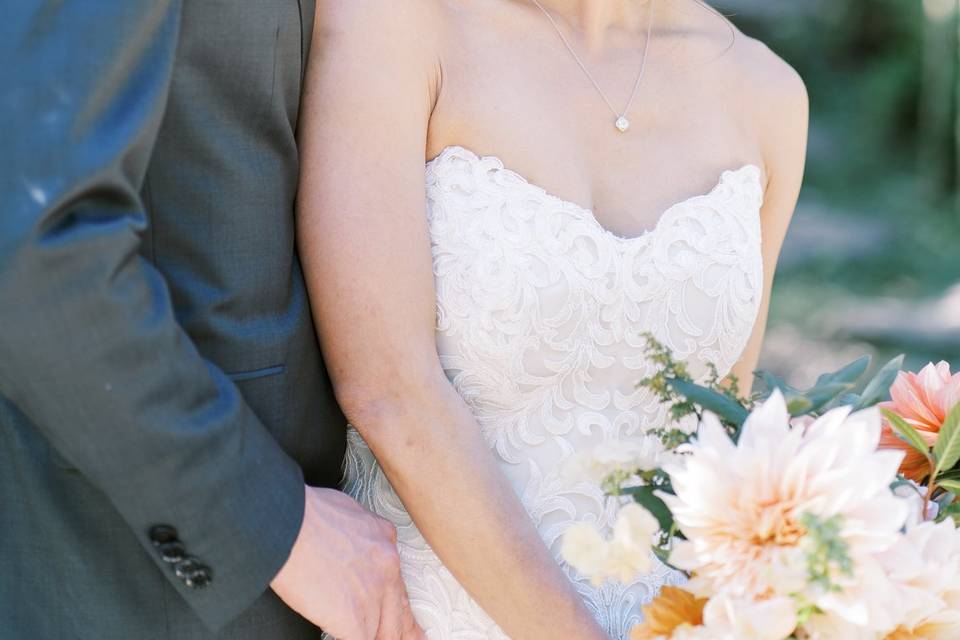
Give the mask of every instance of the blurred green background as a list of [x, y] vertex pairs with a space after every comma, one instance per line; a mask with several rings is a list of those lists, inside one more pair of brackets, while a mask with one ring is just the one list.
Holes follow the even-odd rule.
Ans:
[[960, 0], [718, 0], [711, 4], [728, 16], [747, 34], [761, 39], [797, 69], [806, 82], [811, 102], [811, 126], [805, 185], [783, 252], [771, 304], [771, 320], [760, 366], [805, 387], [819, 374], [869, 352], [875, 357], [874, 366], [898, 353], [907, 353], [907, 368], [915, 369], [928, 361], [945, 359], [960, 368], [960, 44]]

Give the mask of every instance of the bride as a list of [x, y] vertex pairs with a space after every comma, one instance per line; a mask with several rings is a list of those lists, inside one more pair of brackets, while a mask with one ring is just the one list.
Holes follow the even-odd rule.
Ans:
[[403, 575], [415, 617], [431, 640], [509, 638], [625, 638], [660, 585], [682, 579], [662, 564], [632, 584], [592, 585], [558, 558], [559, 539], [573, 521], [590, 521], [609, 528], [617, 507], [593, 485], [571, 481], [563, 471], [569, 456], [608, 441], [653, 438], [645, 433], [665, 420], [664, 407], [634, 385], [652, 371], [644, 357], [642, 333], [651, 332], [702, 376], [710, 362], [749, 385], [761, 345], [774, 267], [801, 186], [808, 105], [798, 76], [763, 45], [741, 34], [716, 12], [694, 0], [320, 0], [306, 80], [299, 215], [300, 239], [319, 335], [340, 402], [351, 423], [344, 489], [397, 527]]

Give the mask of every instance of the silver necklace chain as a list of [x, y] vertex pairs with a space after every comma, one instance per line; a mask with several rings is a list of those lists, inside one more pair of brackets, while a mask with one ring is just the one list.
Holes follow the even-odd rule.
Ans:
[[648, 23], [640, 68], [630, 96], [623, 110], [619, 112], [615, 108], [562, 31], [553, 16], [542, 6], [538, 0], [530, 0], [548, 19], [568, 51], [616, 118], [614, 125], [621, 133], [626, 132], [630, 125], [627, 115], [636, 97], [645, 73], [648, 54], [652, 31], [655, 0], [650, 0]]

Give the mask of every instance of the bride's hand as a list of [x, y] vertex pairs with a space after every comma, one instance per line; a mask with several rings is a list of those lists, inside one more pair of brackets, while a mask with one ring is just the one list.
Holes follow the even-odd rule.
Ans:
[[306, 487], [304, 517], [300, 532], [287, 561], [271, 584], [272, 589], [288, 606], [333, 636], [342, 640], [420, 640], [425, 637], [414, 620], [400, 572], [400, 563], [396, 545], [396, 531], [392, 524], [366, 510], [351, 498], [338, 491]]

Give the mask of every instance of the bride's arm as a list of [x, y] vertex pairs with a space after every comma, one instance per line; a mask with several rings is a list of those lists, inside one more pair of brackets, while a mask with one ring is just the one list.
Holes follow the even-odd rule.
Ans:
[[808, 119], [808, 98], [803, 82], [794, 70], [757, 42], [756, 47], [761, 48], [756, 78], [757, 90], [743, 92], [745, 113], [749, 113], [757, 131], [763, 157], [766, 182], [761, 213], [762, 249], [764, 277], [761, 307], [753, 332], [742, 356], [731, 372], [739, 381], [742, 395], [749, 394], [759, 360], [766, 328], [773, 282], [782, 245], [796, 205], [803, 177], [806, 154]]
[[425, 538], [457, 579], [512, 638], [538, 640], [563, 637], [596, 638], [604, 637], [552, 557], [494, 459], [473, 416], [445, 377], [439, 362], [435, 340], [436, 304], [430, 244], [425, 213], [424, 161], [427, 125], [440, 85], [439, 61], [429, 39], [437, 28], [423, 0], [398, 3], [379, 0], [320, 1], [301, 123], [302, 165], [299, 216], [300, 247], [323, 350], [341, 406], [371, 448]]

